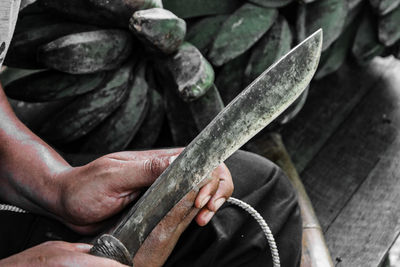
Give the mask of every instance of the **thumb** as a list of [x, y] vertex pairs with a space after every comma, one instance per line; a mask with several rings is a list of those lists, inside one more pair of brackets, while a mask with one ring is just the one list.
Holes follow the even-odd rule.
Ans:
[[178, 151], [176, 150], [164, 150], [148, 152], [123, 152], [114, 154], [108, 158], [116, 163], [118, 167], [117, 176], [120, 183], [118, 183], [120, 190], [129, 191], [152, 185], [154, 182], [179, 154], [181, 150]]
[[154, 182], [168, 167], [176, 158], [178, 156], [156, 156], [146, 159], [139, 163], [139, 167], [136, 174], [137, 178], [137, 183], [139, 183], [141, 187], [144, 187], [149, 186], [154, 183]]

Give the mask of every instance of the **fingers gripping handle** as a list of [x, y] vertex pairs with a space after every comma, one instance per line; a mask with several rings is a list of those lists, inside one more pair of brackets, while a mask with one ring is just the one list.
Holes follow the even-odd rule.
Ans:
[[103, 235], [98, 239], [97, 239], [94, 245], [90, 251], [90, 254], [101, 257], [112, 259], [117, 261], [123, 264], [133, 267], [132, 256], [126, 248], [123, 243], [113, 236], [109, 235]]

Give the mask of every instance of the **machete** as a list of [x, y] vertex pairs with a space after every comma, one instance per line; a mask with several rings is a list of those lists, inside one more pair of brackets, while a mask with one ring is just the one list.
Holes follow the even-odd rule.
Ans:
[[215, 118], [184, 150], [178, 157], [160, 176], [156, 181], [139, 200], [121, 219], [115, 228], [108, 234], [103, 235], [95, 241], [91, 253], [95, 255], [110, 258], [131, 266], [133, 257], [153, 229], [172, 208], [190, 191], [200, 188], [213, 170], [276, 118], [297, 99], [309, 84], [318, 66], [322, 44], [322, 30], [318, 30], [265, 71], [226, 107]]

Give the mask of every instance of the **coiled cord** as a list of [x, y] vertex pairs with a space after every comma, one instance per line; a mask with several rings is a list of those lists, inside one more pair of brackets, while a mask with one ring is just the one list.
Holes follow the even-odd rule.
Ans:
[[19, 213], [26, 213], [28, 212], [24, 210], [14, 206], [10, 205], [0, 204], [0, 211], [7, 211]]
[[233, 204], [240, 207], [241, 208], [246, 211], [257, 221], [265, 235], [269, 245], [271, 252], [274, 267], [280, 267], [280, 261], [279, 252], [273, 235], [268, 225], [264, 219], [262, 217], [253, 207], [246, 203], [238, 199], [230, 197], [227, 201], [228, 203]]

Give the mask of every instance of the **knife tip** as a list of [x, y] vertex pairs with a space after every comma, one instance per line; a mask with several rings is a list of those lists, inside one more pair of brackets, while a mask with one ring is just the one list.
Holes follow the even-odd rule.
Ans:
[[309, 39], [314, 38], [318, 39], [318, 41], [320, 44], [322, 48], [323, 40], [323, 30], [324, 29], [320, 28], [319, 29], [309, 36], [306, 40]]
[[320, 28], [312, 34], [307, 37], [303, 42], [298, 45], [299, 47], [303, 45], [305, 43], [313, 43], [312, 47], [313, 46], [318, 49], [315, 50], [318, 60], [318, 62], [322, 51], [323, 39], [323, 32], [322, 28]]

